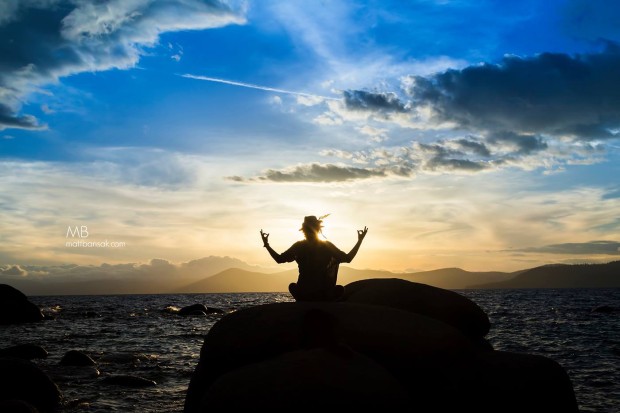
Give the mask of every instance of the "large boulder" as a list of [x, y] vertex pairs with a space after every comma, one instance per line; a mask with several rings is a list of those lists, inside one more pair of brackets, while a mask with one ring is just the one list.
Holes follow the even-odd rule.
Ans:
[[473, 302], [453, 292], [399, 280], [368, 280], [347, 286], [346, 301], [333, 303], [303, 302], [267, 304], [238, 311], [224, 317], [210, 329], [202, 348], [200, 360], [189, 385], [185, 403], [185, 413], [223, 410], [232, 406], [232, 410], [278, 406], [301, 410], [336, 409], [432, 412], [578, 412], [571, 383], [565, 371], [555, 362], [545, 357], [485, 350], [476, 344], [488, 330], [488, 319]]
[[61, 395], [59, 390], [55, 383], [41, 370], [35, 365], [29, 361], [13, 358], [0, 359], [0, 401], [17, 400], [22, 400], [34, 406], [41, 412], [50, 412], [55, 410], [58, 406], [61, 399]]
[[65, 366], [96, 366], [96, 362], [89, 356], [82, 352], [77, 350], [71, 350], [66, 352], [60, 361], [60, 365]]
[[472, 407], [470, 411], [483, 412], [495, 412], [518, 413], [526, 412], [541, 413], [578, 413], [578, 408], [571, 382], [567, 373], [558, 363], [546, 357], [535, 355], [496, 351], [480, 352], [461, 373], [465, 373], [460, 401], [464, 404]]
[[225, 374], [215, 381], [206, 393], [200, 404], [200, 410], [205, 411], [270, 411], [276, 406], [287, 406], [294, 410], [311, 411], [332, 411], [336, 409], [348, 412], [353, 409], [387, 411], [398, 411], [409, 404], [408, 395], [397, 380], [382, 366], [370, 359], [344, 346], [339, 346], [328, 349], [320, 348], [290, 352], [265, 361], [248, 365]]
[[34, 322], [43, 320], [44, 317], [40, 309], [36, 305], [29, 301], [25, 295], [18, 290], [6, 284], [0, 284], [0, 325], [12, 324], [28, 322]]
[[226, 316], [211, 328], [202, 347], [200, 361], [189, 386], [186, 401], [186, 412], [200, 411], [200, 401], [216, 380], [226, 373], [249, 364], [261, 362], [285, 353], [307, 348], [330, 347], [345, 344], [353, 350], [370, 358], [381, 365], [405, 386], [415, 386], [421, 383], [439, 383], [446, 380], [446, 374], [452, 367], [471, 357], [474, 349], [470, 341], [456, 329], [440, 321], [417, 314], [386, 307], [344, 303], [316, 303], [299, 302], [268, 304], [241, 310]]
[[181, 308], [178, 312], [178, 314], [183, 316], [200, 315], [217, 314], [221, 314], [225, 312], [220, 309], [212, 307], [208, 307], [202, 304], [197, 303], [199, 304], [195, 304]]
[[477, 342], [487, 334], [490, 328], [490, 323], [487, 315], [478, 305], [469, 299], [455, 292], [419, 283], [412, 282], [400, 279], [368, 279], [354, 282], [345, 286], [345, 293], [341, 300], [352, 303], [378, 305], [396, 308], [427, 316], [444, 322], [458, 329], [464, 334]]

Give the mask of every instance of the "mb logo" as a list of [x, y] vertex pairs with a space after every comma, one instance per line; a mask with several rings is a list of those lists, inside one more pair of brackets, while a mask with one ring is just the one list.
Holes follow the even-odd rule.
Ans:
[[66, 238], [72, 237], [73, 238], [77, 237], [80, 238], [87, 238], [89, 234], [88, 231], [87, 226], [83, 225], [84, 226], [76, 226], [73, 230], [71, 226], [68, 226], [67, 232], [66, 234]]

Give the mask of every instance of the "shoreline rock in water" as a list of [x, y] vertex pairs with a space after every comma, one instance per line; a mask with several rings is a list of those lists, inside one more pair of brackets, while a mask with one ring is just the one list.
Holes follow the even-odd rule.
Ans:
[[189, 385], [184, 412], [191, 413], [216, 410], [220, 407], [271, 409], [275, 406], [306, 409], [327, 408], [367, 409], [389, 406], [389, 410], [435, 412], [443, 411], [510, 412], [577, 412], [577, 405], [568, 375], [555, 361], [540, 356], [494, 351], [479, 345], [489, 327], [488, 317], [474, 302], [454, 292], [402, 280], [363, 280], [346, 286], [342, 303], [275, 303], [248, 308], [225, 316], [211, 328], [202, 347], [200, 360]]
[[16, 408], [31, 405], [35, 407], [39, 412], [50, 412], [55, 411], [60, 404], [61, 400], [61, 394], [56, 384], [38, 367], [29, 361], [16, 358], [0, 358], [0, 408], [8, 409], [3, 411], [11, 411], [7, 408]]
[[44, 319], [44, 316], [39, 307], [29, 301], [27, 297], [20, 291], [6, 284], [0, 284], [0, 325], [15, 324], [19, 323], [34, 322], [40, 321]]

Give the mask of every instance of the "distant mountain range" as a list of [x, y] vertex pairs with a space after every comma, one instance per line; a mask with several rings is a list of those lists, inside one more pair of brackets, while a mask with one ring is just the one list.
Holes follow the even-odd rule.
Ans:
[[[413, 273], [395, 273], [387, 271], [371, 270], [360, 270], [347, 267], [340, 267], [338, 277], [338, 283], [344, 285], [358, 280], [370, 278], [399, 278], [411, 281], [428, 284], [447, 289], [464, 289], [473, 284], [477, 284], [506, 281], [513, 277], [512, 273], [492, 272], [471, 272], [456, 268], [449, 268]], [[279, 292], [288, 290], [288, 285], [297, 280], [297, 270], [290, 270], [282, 272], [269, 274], [244, 270], [236, 268], [232, 268], [212, 276], [179, 288], [175, 292], [233, 292], [237, 291], [250, 292]]]
[[[177, 276], [151, 278], [137, 277], [106, 279], [101, 276], [87, 280], [51, 280], [22, 278], [7, 280], [0, 277], [0, 283], [7, 283], [21, 290], [28, 295], [89, 294], [189, 293], [262, 292], [284, 292], [288, 290], [288, 284], [297, 280], [297, 269], [274, 273], [257, 272], [247, 268], [230, 268], [198, 280], [177, 275]], [[340, 267], [337, 283], [345, 285], [354, 281], [370, 278], [399, 278], [449, 289], [537, 288], [620, 288], [620, 260], [604, 264], [548, 265], [515, 272], [472, 272], [457, 268], [448, 268], [412, 273], [399, 273], [375, 270], [360, 270], [347, 267]]]
[[567, 265], [561, 264], [547, 265], [521, 271], [515, 276], [503, 281], [499, 281], [477, 285], [471, 285], [471, 288], [615, 288], [620, 287], [620, 261], [615, 261], [604, 264], [587, 264]]
[[[604, 264], [556, 265], [548, 265], [511, 273], [499, 272], [471, 272], [456, 268], [449, 268], [413, 273], [397, 273], [373, 270], [358, 270], [341, 266], [338, 278], [338, 283], [344, 285], [357, 280], [369, 278], [398, 278], [448, 289], [462, 289], [475, 288], [479, 289], [502, 288], [585, 288], [620, 287], [620, 260]], [[289, 283], [296, 280], [297, 272], [293, 270], [278, 273], [268, 274], [232, 268], [180, 288], [176, 292], [232, 292], [236, 291], [253, 292], [272, 292], [287, 291]]]

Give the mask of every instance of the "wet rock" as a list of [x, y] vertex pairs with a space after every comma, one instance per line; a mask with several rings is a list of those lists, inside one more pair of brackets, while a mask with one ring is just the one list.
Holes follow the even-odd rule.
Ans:
[[200, 408], [206, 411], [239, 411], [248, 409], [252, 411], [270, 411], [275, 406], [294, 406], [303, 407], [302, 411], [331, 411], [338, 409], [369, 411], [402, 411], [410, 402], [407, 394], [398, 381], [383, 367], [369, 358], [340, 345], [329, 349], [319, 348], [290, 352], [262, 362], [248, 365], [232, 371], [219, 378], [210, 388], [201, 402]]
[[19, 358], [25, 360], [40, 359], [47, 358], [48, 352], [42, 347], [37, 345], [31, 344], [22, 344], [0, 349], [0, 358], [9, 357]]
[[170, 314], [178, 314], [180, 310], [181, 309], [175, 306], [166, 306], [162, 311], [162, 312]]
[[54, 411], [58, 406], [61, 399], [61, 395], [59, 390], [55, 383], [42, 371], [34, 364], [26, 360], [5, 358], [0, 360], [0, 401], [15, 400], [22, 400], [36, 407], [39, 411], [44, 412]]
[[620, 308], [607, 305], [601, 305], [603, 306], [599, 306], [592, 309], [591, 312], [596, 313], [612, 313], [620, 311]]
[[70, 350], [64, 355], [60, 361], [60, 365], [65, 366], [96, 366], [96, 362], [92, 358], [85, 354], [79, 351], [75, 350]]
[[40, 321], [44, 319], [44, 317], [39, 307], [29, 301], [25, 295], [18, 290], [6, 284], [0, 284], [0, 325], [1, 325]]
[[478, 305], [469, 299], [455, 292], [423, 284], [411, 282], [400, 279], [369, 279], [354, 282], [345, 286], [345, 294], [341, 300], [352, 303], [378, 305], [396, 308], [430, 317], [454, 326], [467, 336], [476, 341], [485, 336], [490, 328], [490, 323], [487, 315]]
[[102, 379], [101, 382], [108, 385], [115, 385], [127, 387], [149, 387], [156, 386], [156, 382], [152, 380], [137, 376], [127, 375], [110, 375], [112, 376], [107, 376]]
[[470, 407], [470, 411], [483, 412], [504, 412], [511, 413], [534, 412], [572, 412], [577, 413], [578, 409], [572, 385], [566, 372], [557, 362], [542, 356], [498, 351], [480, 352], [464, 370], [460, 399], [461, 403]]
[[202, 304], [196, 304], [184, 307], [179, 310], [178, 314], [184, 316], [197, 315], [220, 314], [225, 312], [219, 308], [208, 307]]

